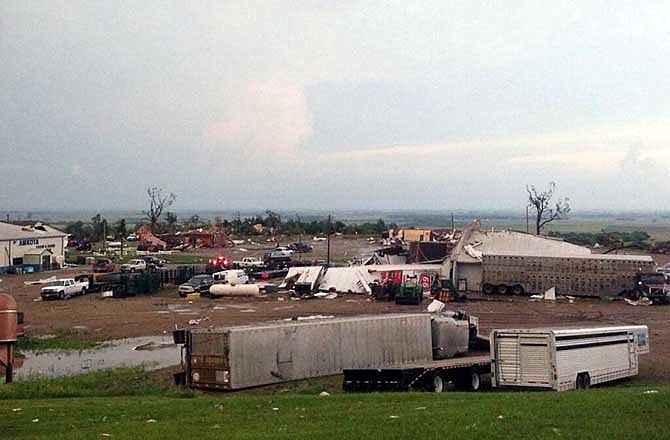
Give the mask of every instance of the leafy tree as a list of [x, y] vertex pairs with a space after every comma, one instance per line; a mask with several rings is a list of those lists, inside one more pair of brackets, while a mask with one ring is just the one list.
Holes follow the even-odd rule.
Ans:
[[109, 229], [107, 220], [101, 217], [99, 213], [91, 218], [92, 227], [92, 231], [91, 238], [95, 241], [99, 241], [105, 239], [105, 234]]
[[115, 237], [118, 239], [124, 239], [127, 235], [127, 229], [126, 220], [122, 218], [117, 221], [114, 226]]

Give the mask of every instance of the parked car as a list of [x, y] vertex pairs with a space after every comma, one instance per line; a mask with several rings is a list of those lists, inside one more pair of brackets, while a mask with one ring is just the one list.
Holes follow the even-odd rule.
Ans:
[[76, 281], [72, 278], [65, 279], [59, 279], [48, 282], [41, 288], [40, 295], [43, 300], [58, 299], [64, 300], [79, 295], [84, 295], [89, 287], [88, 281]]
[[140, 251], [153, 252], [157, 252], [165, 249], [161, 249], [158, 245], [147, 243], [149, 244], [140, 244], [137, 246], [137, 250]]
[[240, 269], [231, 269], [233, 270], [228, 270], [214, 273], [212, 276], [214, 284], [229, 284], [234, 285], [241, 284], [245, 284], [249, 282], [249, 277], [244, 270]]
[[264, 261], [265, 265], [269, 268], [279, 268], [288, 267], [291, 262], [291, 257], [282, 251], [271, 251], [265, 253], [264, 257]]
[[121, 272], [132, 272], [130, 273], [138, 272], [142, 272], [147, 270], [147, 264], [144, 260], [140, 259], [133, 259], [128, 261], [128, 263], [124, 264], [120, 267]]
[[188, 294], [193, 293], [209, 293], [209, 288], [213, 282], [213, 276], [206, 274], [199, 274], [201, 275], [196, 275], [191, 278], [185, 283], [181, 284], [178, 288], [178, 293], [180, 297], [185, 298]]
[[79, 244], [76, 248], [77, 251], [91, 251], [92, 247], [90, 242], [81, 242], [83, 243], [79, 243]]
[[139, 239], [138, 235], [134, 234], [136, 233], [132, 233], [126, 237], [126, 240], [129, 241], [138, 241]]
[[93, 266], [93, 272], [113, 272], [114, 270], [114, 264], [112, 260], [107, 258], [100, 258], [98, 259], [97, 259]]
[[282, 252], [287, 256], [291, 257], [294, 253], [294, 250], [290, 249], [289, 247], [279, 246], [272, 251], [275, 252]]
[[256, 268], [260, 268], [264, 267], [264, 262], [260, 259], [256, 257], [245, 257], [241, 260], [233, 262], [233, 266], [238, 268], [245, 269]]
[[163, 260], [159, 259], [155, 256], [147, 255], [140, 258], [145, 261], [147, 265], [147, 268], [153, 269], [157, 268], [164, 267], [166, 262]]
[[289, 245], [288, 248], [294, 251], [294, 252], [303, 253], [308, 253], [312, 251], [313, 250], [313, 246], [303, 242], [296, 242]]
[[221, 270], [230, 269], [232, 266], [232, 261], [230, 258], [223, 256], [219, 256], [217, 257], [211, 258], [208, 263], [210, 267]]

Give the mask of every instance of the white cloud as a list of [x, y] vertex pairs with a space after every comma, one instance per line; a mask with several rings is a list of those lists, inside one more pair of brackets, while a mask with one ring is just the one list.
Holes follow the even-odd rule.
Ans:
[[207, 126], [204, 135], [204, 143], [213, 160], [223, 159], [225, 160], [238, 159], [273, 160], [294, 157], [300, 146], [304, 144], [312, 134], [312, 119], [303, 89], [297, 84], [290, 82], [273, 80], [262, 82], [250, 82], [242, 85], [240, 89], [227, 96], [222, 113], [214, 122]]

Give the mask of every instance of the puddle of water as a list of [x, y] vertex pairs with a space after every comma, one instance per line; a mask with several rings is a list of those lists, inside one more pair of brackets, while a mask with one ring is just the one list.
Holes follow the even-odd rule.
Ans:
[[[99, 349], [74, 351], [52, 350], [38, 353], [29, 351], [23, 353], [25, 357], [21, 366], [14, 369], [14, 376], [18, 379], [36, 376], [58, 377], [84, 373], [91, 371], [122, 366], [136, 366], [143, 365], [148, 369], [157, 369], [180, 364], [181, 355], [179, 346], [172, 343], [172, 334], [168, 334], [160, 336], [129, 338], [117, 340], [106, 341], [106, 345]], [[133, 350], [137, 346], [153, 347], [149, 350], [145, 349]]]

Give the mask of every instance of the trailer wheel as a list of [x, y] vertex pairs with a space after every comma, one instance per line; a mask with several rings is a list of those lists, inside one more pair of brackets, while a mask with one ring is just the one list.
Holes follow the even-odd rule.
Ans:
[[470, 377], [469, 389], [472, 391], [479, 391], [481, 387], [481, 378], [480, 373], [473, 369], [471, 372]]
[[506, 285], [498, 285], [496, 288], [497, 293], [503, 295], [505, 295], [509, 293], [509, 287]]
[[495, 286], [489, 283], [485, 283], [482, 287], [482, 292], [487, 295], [490, 295], [494, 293], [495, 291]]
[[524, 294], [525, 292], [523, 286], [517, 284], [512, 287], [512, 293], [515, 295], [519, 296]]
[[438, 373], [437, 373], [433, 375], [431, 390], [434, 392], [439, 393], [446, 391], [446, 384], [444, 379], [443, 376]]
[[576, 389], [580, 389], [585, 390], [590, 388], [591, 384], [590, 376], [589, 373], [583, 372], [585, 373], [580, 373], [577, 375], [576, 382]]

